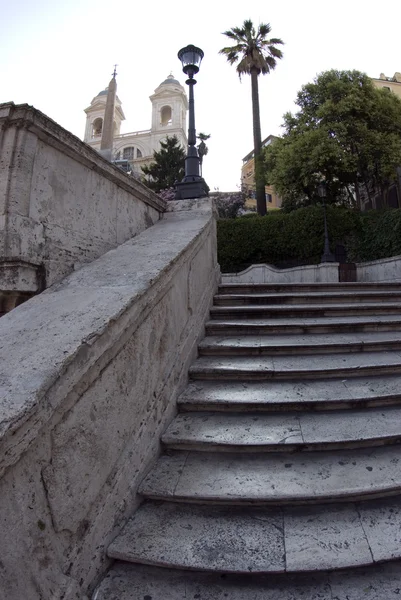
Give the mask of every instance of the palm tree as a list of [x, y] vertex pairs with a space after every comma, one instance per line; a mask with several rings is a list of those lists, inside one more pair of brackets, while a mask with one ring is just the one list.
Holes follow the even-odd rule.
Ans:
[[211, 136], [211, 134], [208, 134], [200, 133], [196, 136], [200, 141], [200, 142], [198, 146], [197, 145], [198, 152], [201, 171], [201, 176], [202, 174], [203, 157], [207, 155], [208, 153], [208, 148], [206, 144], [205, 143]]
[[281, 59], [283, 55], [282, 51], [275, 46], [283, 44], [283, 40], [276, 38], [266, 39], [271, 30], [270, 24], [260, 24], [256, 30], [251, 20], [245, 20], [242, 27], [234, 27], [223, 34], [235, 42], [234, 46], [222, 48], [219, 53], [226, 56], [228, 62], [232, 65], [238, 62], [236, 70], [240, 78], [245, 73], [251, 75], [253, 123], [255, 174], [257, 209], [260, 215], [266, 214], [265, 187], [261, 152], [262, 146], [260, 119], [258, 83], [258, 76], [267, 74], [275, 68], [277, 59]]

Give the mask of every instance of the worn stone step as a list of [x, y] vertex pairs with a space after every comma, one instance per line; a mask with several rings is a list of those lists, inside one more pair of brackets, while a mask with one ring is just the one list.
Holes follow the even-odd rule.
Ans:
[[376, 407], [401, 404], [401, 376], [394, 376], [359, 377], [343, 379], [321, 379], [294, 381], [236, 382], [222, 382], [198, 381], [190, 383], [178, 399], [178, 405], [181, 411], [206, 411], [243, 412], [254, 411], [261, 412], [292, 411], [311, 411]]
[[256, 413], [180, 413], [173, 421], [162, 436], [162, 442], [168, 449], [200, 451], [249, 452], [285, 452], [342, 449], [369, 447], [401, 443], [401, 407], [386, 407], [349, 411], [337, 411], [313, 413], [260, 414]]
[[155, 466], [141, 484], [139, 490], [144, 497], [159, 500], [172, 500], [179, 502], [218, 504], [234, 504], [285, 505], [331, 503], [381, 497], [401, 493], [401, 453], [398, 445], [376, 448], [298, 453], [247, 453], [195, 452], [174, 451], [159, 458]]
[[324, 292], [348, 292], [353, 291], [357, 292], [364, 291], [387, 291], [397, 291], [401, 290], [401, 282], [345, 282], [341, 283], [252, 283], [233, 283], [229, 284], [223, 283], [218, 286], [218, 293], [223, 295], [228, 294], [252, 294], [275, 293], [296, 293], [315, 292], [319, 293]]
[[316, 318], [332, 316], [357, 316], [378, 315], [382, 314], [391, 315], [401, 315], [401, 303], [397, 302], [363, 303], [361, 302], [357, 304], [347, 303], [340, 304], [336, 303], [322, 305], [308, 304], [300, 304], [283, 306], [277, 305], [235, 306], [228, 307], [222, 306], [213, 306], [210, 310], [210, 317], [213, 319], [251, 319], [272, 318], [276, 317], [281, 318], [297, 318], [301, 317], [310, 318]]
[[263, 355], [311, 354], [324, 353], [343, 353], [367, 351], [382, 351], [401, 350], [401, 332], [363, 332], [359, 333], [337, 334], [319, 334], [260, 336], [240, 336], [236, 337], [230, 336], [223, 337], [219, 336], [209, 336], [200, 342], [198, 348], [200, 356], [240, 356]]
[[267, 509], [258, 507], [225, 507], [146, 502], [137, 511], [108, 549], [108, 555], [112, 558], [131, 562], [171, 568], [222, 573], [248, 574], [252, 573], [271, 574], [323, 571], [358, 567], [401, 558], [401, 548], [399, 539], [401, 524], [400, 498], [361, 504], [349, 503], [336, 507], [323, 506]]
[[357, 333], [383, 331], [401, 331], [401, 315], [386, 315], [364, 316], [347, 316], [308, 318], [294, 317], [290, 318], [273, 318], [243, 319], [239, 317], [234, 319], [214, 319], [206, 322], [206, 334], [210, 336], [270, 335], [307, 334]]
[[306, 304], [358, 303], [401, 302], [401, 286], [399, 290], [392, 290], [338, 291], [315, 292], [271, 293], [237, 294], [217, 294], [214, 298], [214, 306], [220, 306], [267, 305], [276, 304], [283, 305]]
[[235, 380], [250, 381], [264, 381], [272, 379], [278, 379], [343, 378], [357, 376], [390, 375], [401, 373], [401, 352], [361, 352], [349, 353], [345, 356], [341, 354], [329, 354], [298, 356], [291, 356], [231, 357], [199, 357], [189, 369], [190, 379], [195, 380], [218, 380], [231, 381]]
[[93, 600], [265, 600], [399, 600], [401, 585], [401, 561], [394, 560], [393, 562], [348, 570], [317, 573], [302, 573], [294, 575], [287, 573], [283, 575], [244, 575], [197, 572], [155, 567], [130, 563], [115, 563], [93, 596]]

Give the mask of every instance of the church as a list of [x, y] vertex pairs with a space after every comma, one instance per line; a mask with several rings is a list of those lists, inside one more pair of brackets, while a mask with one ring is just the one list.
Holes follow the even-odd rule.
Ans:
[[[183, 147], [187, 148], [187, 120], [188, 100], [184, 87], [170, 74], [155, 90], [150, 99], [152, 107], [151, 128], [144, 130], [126, 133], [121, 133], [121, 126], [125, 118], [121, 101], [116, 94], [114, 106], [112, 161], [128, 161], [133, 175], [138, 177], [142, 175], [141, 167], [150, 164], [153, 159], [153, 152], [160, 150], [160, 142], [175, 135]], [[110, 85], [94, 97], [89, 106], [85, 110], [87, 117], [84, 137], [84, 141], [94, 149], [100, 151], [105, 118], [106, 103], [110, 86]]]

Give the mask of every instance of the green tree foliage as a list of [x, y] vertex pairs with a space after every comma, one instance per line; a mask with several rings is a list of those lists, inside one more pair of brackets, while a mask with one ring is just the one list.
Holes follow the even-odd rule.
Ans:
[[176, 181], [181, 181], [185, 173], [185, 151], [180, 145], [177, 136], [167, 136], [165, 141], [160, 141], [161, 151], [155, 151], [153, 155], [154, 162], [147, 166], [142, 167], [143, 173], [147, 176], [145, 180], [146, 185], [157, 192], [168, 188], [172, 188]]
[[323, 178], [327, 184], [327, 201], [358, 206], [361, 190], [370, 195], [373, 189], [380, 190], [384, 196], [389, 185], [394, 179], [397, 166], [401, 164], [401, 100], [387, 90], [375, 88], [368, 76], [358, 71], [340, 71], [332, 70], [320, 74], [313, 83], [305, 85], [298, 94], [296, 103], [300, 110], [295, 116], [288, 112], [284, 117], [284, 136], [265, 151], [265, 161], [268, 183], [273, 184], [283, 201], [283, 210], [292, 210], [318, 201], [317, 186]]
[[254, 147], [255, 165], [256, 198], [258, 214], [266, 215], [266, 207], [265, 188], [263, 171], [262, 146], [258, 84], [258, 78], [260, 74], [269, 74], [276, 66], [277, 60], [282, 58], [283, 54], [277, 46], [283, 44], [282, 40], [277, 38], [267, 38], [271, 30], [270, 24], [260, 24], [256, 30], [251, 20], [245, 20], [241, 27], [234, 27], [223, 33], [234, 42], [233, 46], [223, 48], [219, 52], [226, 56], [228, 62], [232, 65], [237, 63], [236, 70], [240, 78], [244, 74], [251, 75]]

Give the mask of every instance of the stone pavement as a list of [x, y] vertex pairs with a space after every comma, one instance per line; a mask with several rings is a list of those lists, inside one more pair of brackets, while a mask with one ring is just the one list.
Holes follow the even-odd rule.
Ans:
[[220, 286], [203, 341], [199, 344], [199, 357], [190, 370], [188, 387], [178, 400], [179, 413], [162, 436], [164, 452], [140, 486], [144, 501], [107, 551], [116, 561], [94, 595], [95, 600], [366, 600], [399, 600], [401, 593], [401, 284], [229, 284]]

